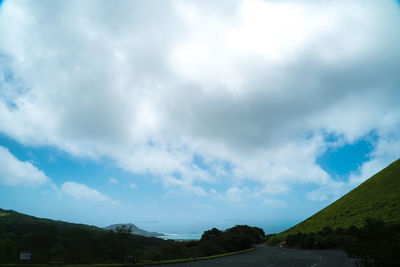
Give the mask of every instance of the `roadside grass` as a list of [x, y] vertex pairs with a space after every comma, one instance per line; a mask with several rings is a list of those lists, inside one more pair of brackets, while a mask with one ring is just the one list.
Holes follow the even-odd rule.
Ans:
[[0, 267], [22, 267], [26, 266], [33, 267], [45, 267], [52, 266], [75, 267], [102, 267], [135, 266], [139, 266], [156, 265], [165, 264], [180, 263], [194, 261], [213, 259], [223, 257], [235, 255], [248, 252], [256, 250], [254, 247], [249, 249], [221, 254], [209, 256], [191, 258], [181, 259], [166, 260], [158, 261], [144, 260], [138, 263], [134, 264], [114, 263], [116, 264], [62, 264], [58, 265], [54, 264], [55, 265], [47, 264], [32, 264], [24, 263], [4, 264], [0, 264]]
[[[200, 257], [183, 259], [168, 260], [160, 261], [161, 262], [156, 261], [152, 261], [151, 264], [152, 265], [164, 264], [175, 263], [187, 262], [194, 261], [203, 260], [212, 259], [229, 256], [235, 255], [247, 252], [254, 251], [255, 249], [256, 248], [251, 248], [249, 249], [238, 251], [227, 253], [209, 256]], [[134, 266], [141, 266], [145, 264], [139, 263]], [[147, 262], [146, 265], [148, 265]]]

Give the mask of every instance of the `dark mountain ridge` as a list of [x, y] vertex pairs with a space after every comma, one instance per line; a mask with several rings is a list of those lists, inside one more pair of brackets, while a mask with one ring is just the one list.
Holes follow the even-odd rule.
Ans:
[[12, 232], [18, 235], [23, 235], [30, 232], [44, 230], [55, 225], [61, 229], [66, 230], [73, 228], [77, 228], [94, 231], [106, 231], [98, 227], [82, 224], [71, 223], [58, 220], [53, 220], [44, 218], [40, 218], [20, 213], [13, 210], [5, 210], [0, 208], [0, 238], [3, 233]]

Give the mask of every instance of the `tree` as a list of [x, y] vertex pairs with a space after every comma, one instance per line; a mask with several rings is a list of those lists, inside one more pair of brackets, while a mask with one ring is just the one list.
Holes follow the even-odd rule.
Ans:
[[364, 222], [364, 226], [357, 231], [354, 231], [355, 240], [351, 248], [347, 248], [347, 252], [350, 256], [358, 258], [361, 263], [366, 266], [397, 266], [400, 262], [400, 256], [398, 252], [400, 251], [400, 225], [393, 225], [382, 222], [384, 221], [368, 218]]
[[204, 232], [201, 238], [201, 241], [211, 240], [214, 239], [219, 236], [222, 232], [223, 231], [221, 231], [216, 228], [212, 228], [211, 230], [208, 230]]
[[132, 226], [127, 227], [127, 225], [122, 225], [117, 227], [116, 227], [115, 231], [117, 235], [117, 238], [120, 239], [121, 248], [122, 248], [121, 252], [123, 259], [123, 260], [126, 264], [127, 258], [127, 240], [129, 236], [132, 232]]
[[46, 257], [46, 261], [48, 262], [52, 260], [52, 256], [53, 252], [59, 241], [59, 231], [56, 227], [55, 225], [50, 225], [46, 230], [34, 232], [27, 237], [28, 241], [28, 242], [32, 248], [38, 248], [42, 250], [46, 251], [44, 256], [43, 253], [39, 253], [44, 257]]

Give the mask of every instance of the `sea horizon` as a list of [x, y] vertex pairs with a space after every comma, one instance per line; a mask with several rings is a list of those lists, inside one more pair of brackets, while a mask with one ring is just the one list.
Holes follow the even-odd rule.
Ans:
[[164, 233], [164, 235], [159, 237], [165, 240], [200, 240], [202, 235], [202, 233], [191, 233], [187, 234], [177, 233]]

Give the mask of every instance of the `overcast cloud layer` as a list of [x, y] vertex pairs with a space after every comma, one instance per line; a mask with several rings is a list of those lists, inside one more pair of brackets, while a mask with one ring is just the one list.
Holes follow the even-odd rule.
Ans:
[[[208, 197], [223, 197], [234, 202], [244, 198], [265, 195], [265, 204], [286, 205], [275, 197], [299, 183], [313, 183], [320, 187], [307, 196], [316, 201], [339, 195], [399, 157], [400, 145], [400, 11], [396, 1], [86, 1], [74, 1], [5, 1], [0, 8], [0, 132], [26, 145], [55, 147], [78, 157], [100, 158], [107, 157], [129, 172], [151, 174], [168, 190]], [[354, 143], [372, 133], [377, 137], [369, 161], [365, 163], [345, 181], [337, 181], [316, 164], [316, 158], [330, 147]], [[74, 188], [105, 202], [108, 197], [83, 185], [70, 182], [63, 185], [61, 190], [75, 197]], [[225, 192], [207, 189], [204, 185], [212, 186], [223, 181], [230, 183], [231, 187]], [[43, 183], [48, 178], [29, 163], [21, 163], [35, 171], [38, 183]], [[8, 151], [0, 148], [0, 156], [11, 158]], [[2, 183], [16, 184], [20, 181], [1, 180]], [[254, 187], [245, 185], [248, 180], [256, 182]]]

